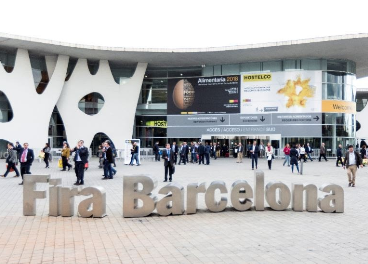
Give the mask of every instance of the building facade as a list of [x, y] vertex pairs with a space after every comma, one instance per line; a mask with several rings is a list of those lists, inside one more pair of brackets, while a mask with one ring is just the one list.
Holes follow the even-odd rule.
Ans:
[[[65, 139], [73, 146], [80, 138], [95, 151], [101, 141], [110, 138], [117, 149], [122, 149], [126, 139], [134, 138], [141, 139], [141, 148], [151, 148], [157, 141], [161, 147], [167, 142], [176, 142], [205, 140], [230, 146], [238, 142], [246, 143], [253, 140], [269, 142], [278, 149], [287, 143], [309, 143], [316, 148], [325, 143], [330, 156], [334, 155], [338, 144], [345, 146], [356, 142], [356, 132], [363, 124], [356, 120], [356, 101], [359, 109], [361, 103], [357, 98], [355, 78], [367, 76], [364, 59], [354, 47], [368, 44], [368, 36], [358, 35], [354, 37], [344, 36], [334, 39], [317, 39], [296, 43], [275, 44], [220, 49], [186, 50], [136, 50], [78, 47], [63, 43], [53, 43], [42, 40], [33, 40], [12, 36], [3, 36], [4, 41], [0, 42], [0, 104], [0, 152], [3, 152], [7, 141], [28, 142], [34, 148], [42, 148], [47, 141], [55, 148], [60, 148]], [[349, 50], [344, 52], [333, 51], [333, 47], [341, 47]]]

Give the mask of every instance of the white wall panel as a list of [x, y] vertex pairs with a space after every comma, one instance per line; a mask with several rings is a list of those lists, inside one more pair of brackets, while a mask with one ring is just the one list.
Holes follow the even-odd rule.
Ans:
[[[146, 63], [138, 63], [135, 73], [126, 83], [119, 85], [114, 80], [107, 60], [101, 60], [98, 71], [95, 75], [91, 75], [88, 68], [86, 59], [79, 59], [71, 77], [65, 84], [61, 95], [57, 104], [58, 109], [63, 120], [69, 144], [73, 146], [81, 139], [85, 140], [85, 145], [89, 147], [95, 134], [101, 132], [106, 134], [114, 143], [116, 148], [124, 148], [124, 140], [132, 137], [135, 115], [138, 99], [147, 65]], [[99, 93], [104, 97], [105, 103], [100, 112], [92, 116], [86, 114], [78, 108], [78, 102], [86, 95], [94, 92]]]
[[361, 127], [359, 131], [356, 132], [356, 137], [357, 139], [361, 139], [363, 138], [366, 140], [368, 140], [368, 117], [367, 119], [368, 113], [368, 106], [366, 106], [361, 112], [357, 112], [356, 115], [356, 120], [360, 123]]
[[17, 52], [14, 70], [10, 73], [6, 72], [3, 67], [0, 67], [0, 90], [4, 92], [10, 102], [13, 112], [13, 118], [10, 122], [4, 123], [0, 123], [0, 139], [7, 140], [13, 142], [19, 140], [21, 143], [28, 142], [31, 148], [43, 148], [48, 139], [48, 133], [49, 121], [53, 110], [62, 90], [67, 69], [69, 57], [60, 55], [57, 59], [56, 65], [54, 71], [47, 87], [43, 94], [38, 94], [35, 89], [31, 66], [28, 51], [20, 49]]

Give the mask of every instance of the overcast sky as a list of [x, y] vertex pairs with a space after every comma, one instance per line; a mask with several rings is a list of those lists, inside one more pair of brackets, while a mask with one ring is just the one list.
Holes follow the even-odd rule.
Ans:
[[[343, 1], [339, 0], [331, 1], [314, 0], [302, 1], [281, 0], [245, 1], [190, 0], [180, 1], [149, 1], [73, 0], [54, 1], [47, 0], [17, 1], [1, 1], [0, 24], [0, 32], [73, 43], [117, 47], [168, 48], [185, 48], [227, 46], [260, 43], [349, 34], [368, 33], [368, 24], [367, 19], [368, 1], [357, 0]], [[368, 87], [368, 80], [364, 86]]]

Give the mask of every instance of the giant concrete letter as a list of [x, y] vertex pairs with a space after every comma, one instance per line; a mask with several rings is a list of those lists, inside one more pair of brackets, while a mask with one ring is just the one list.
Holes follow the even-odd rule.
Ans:
[[159, 215], [166, 216], [171, 214], [176, 215], [180, 215], [184, 213], [184, 187], [176, 183], [170, 183], [164, 187], [159, 190], [159, 194], [162, 194], [167, 195], [157, 203], [157, 212]]
[[197, 210], [198, 206], [198, 193], [205, 193], [206, 191], [206, 183], [201, 183], [199, 186], [198, 183], [189, 183], [187, 187], [187, 206], [186, 210], [187, 214], [195, 214]]
[[[319, 198], [318, 201], [318, 205], [319, 207], [323, 212], [330, 213], [334, 212], [339, 213], [343, 213], [344, 211], [344, 191], [342, 187], [338, 185], [334, 184], [325, 184], [320, 187], [319, 190], [323, 192], [327, 192], [332, 194], [325, 195], [324, 198]], [[332, 207], [331, 205], [332, 202]]]
[[[157, 180], [152, 177], [148, 175], [135, 175], [131, 176], [123, 176], [123, 217], [143, 217], [148, 215], [152, 213], [156, 206], [156, 196], [153, 196], [151, 192], [156, 188], [157, 184]], [[138, 200], [142, 200], [143, 205], [139, 208]], [[138, 188], [139, 182], [143, 187], [140, 191]]]
[[311, 184], [306, 185], [300, 184], [292, 184], [292, 210], [301, 212], [302, 210], [303, 212], [304, 198], [303, 193], [305, 190], [306, 194], [306, 210], [309, 212], [316, 212], [317, 210], [317, 203], [318, 195], [317, 188], [315, 185]]
[[[93, 216], [95, 218], [101, 218], [105, 216], [106, 216], [106, 192], [104, 188], [102, 187], [96, 186], [98, 187], [88, 187], [83, 189], [80, 193], [80, 195], [86, 195], [84, 196], [92, 195], [92, 197], [86, 199], [81, 202], [80, 203], [78, 207], [78, 211], [81, 216], [86, 218], [89, 217]], [[93, 209], [90, 208], [93, 203]]]
[[56, 217], [60, 215], [61, 213], [61, 189], [62, 179], [60, 178], [53, 178], [55, 179], [50, 179], [49, 184], [51, 185], [49, 188], [49, 216], [54, 216]]
[[254, 187], [255, 192], [254, 201], [255, 209], [258, 211], [263, 211], [264, 209], [264, 172], [260, 170], [256, 170], [254, 175], [255, 175], [254, 181], [255, 183], [255, 189]]
[[[290, 189], [283, 183], [279, 182], [271, 182], [266, 185], [266, 199], [268, 203], [273, 210], [278, 210], [276, 211], [284, 210], [288, 207], [290, 203], [291, 197]], [[279, 201], [276, 201], [276, 190], [279, 189]]]
[[227, 198], [225, 197], [221, 197], [221, 199], [218, 203], [215, 199], [215, 193], [216, 189], [219, 189], [221, 193], [227, 193], [227, 190], [225, 182], [221, 181], [215, 181], [210, 184], [205, 194], [205, 202], [208, 209], [213, 212], [218, 212], [222, 211], [226, 208], [227, 202]]
[[61, 216], [66, 217], [70, 217], [74, 215], [74, 204], [75, 196], [79, 195], [79, 187], [62, 187], [61, 190]]
[[36, 183], [46, 183], [50, 180], [50, 175], [24, 175], [23, 196], [23, 215], [26, 216], [35, 216], [36, 214], [36, 199], [42, 199], [46, 198], [46, 191], [36, 191]]
[[250, 185], [244, 180], [239, 180], [235, 182], [234, 182], [232, 186], [231, 195], [231, 202], [233, 206], [236, 210], [241, 211], [249, 210], [251, 207], [253, 203], [249, 198], [253, 198], [253, 191]]

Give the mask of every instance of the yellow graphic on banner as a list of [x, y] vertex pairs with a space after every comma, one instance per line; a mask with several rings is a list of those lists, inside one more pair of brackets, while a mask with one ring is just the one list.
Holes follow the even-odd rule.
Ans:
[[266, 74], [253, 74], [243, 75], [243, 82], [247, 82], [262, 81], [271, 81], [272, 79], [272, 74], [268, 73]]
[[307, 98], [312, 98], [314, 97], [315, 89], [309, 85], [310, 79], [308, 79], [302, 80], [300, 76], [295, 80], [287, 80], [287, 84], [276, 93], [280, 94], [284, 94], [287, 98], [288, 96], [289, 98], [286, 104], [286, 107], [289, 108], [293, 106], [305, 107], [307, 102]]
[[331, 112], [344, 113], [348, 113], [355, 114], [356, 112], [356, 104], [355, 102], [351, 102], [334, 100], [323, 100], [322, 103], [322, 112]]

